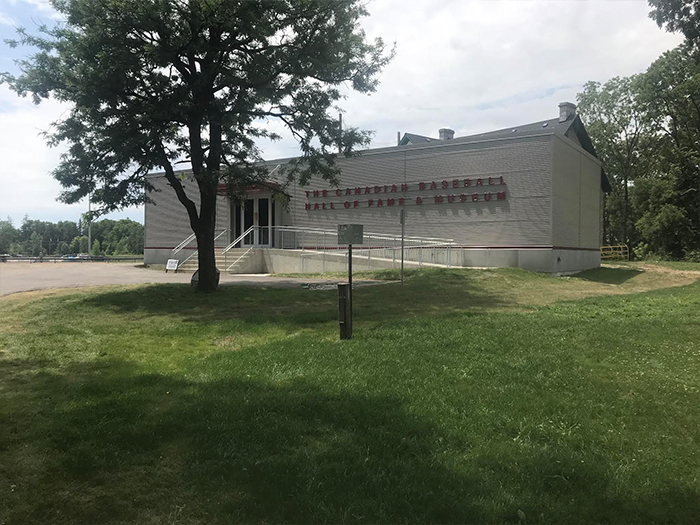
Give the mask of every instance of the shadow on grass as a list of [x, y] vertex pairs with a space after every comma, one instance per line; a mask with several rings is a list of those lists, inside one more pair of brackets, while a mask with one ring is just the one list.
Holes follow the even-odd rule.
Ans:
[[[584, 469], [571, 450], [537, 449], [529, 460], [516, 463], [500, 458], [499, 449], [470, 459], [471, 467], [458, 472], [442, 463], [447, 448], [453, 456], [470, 457], [469, 436], [444, 435], [435, 425], [413, 414], [395, 397], [326, 391], [302, 379], [277, 383], [225, 378], [202, 383], [146, 372], [120, 359], [80, 364], [45, 372], [30, 361], [0, 361], [0, 372], [11, 402], [3, 408], [3, 424], [0, 428], [0, 479], [0, 520], [9, 523], [403, 523], [517, 522], [521, 501], [530, 501], [532, 506], [522, 505], [531, 522], [548, 521], [643, 523], [692, 523], [700, 518], [696, 491], [670, 482], [665, 492], [642, 499], [608, 491], [610, 466], [601, 461]], [[544, 506], [551, 514], [539, 515]]]
[[[41, 372], [26, 382], [27, 374], [35, 372], [31, 363], [0, 361], [0, 374], [7, 378], [14, 402], [7, 408], [0, 437], [1, 470], [12, 484], [0, 488], [0, 498], [7, 506], [0, 515], [8, 523], [128, 523], [247, 523], [426, 522], [485, 521], [479, 502], [488, 496], [478, 480], [458, 475], [441, 466], [432, 450], [439, 437], [436, 428], [407, 412], [400, 400], [389, 397], [326, 392], [301, 380], [275, 384], [231, 379], [200, 383], [140, 372], [125, 361], [113, 360], [95, 364], [72, 365], [58, 373]], [[37, 414], [29, 416], [25, 410], [28, 405], [38, 406]]]
[[[306, 326], [335, 321], [337, 317], [337, 292], [333, 290], [283, 289], [228, 285], [211, 294], [197, 294], [186, 285], [170, 284], [159, 284], [121, 291], [105, 292], [89, 296], [83, 301], [89, 306], [145, 315], [178, 315], [190, 322], [209, 322], [236, 318], [252, 323], [265, 323], [281, 321], [298, 326]], [[354, 314], [358, 321], [367, 320], [378, 321], [434, 314], [450, 314], [513, 306], [502, 295], [483, 289], [472, 274], [457, 270], [446, 270], [414, 275], [404, 286], [397, 283], [355, 289], [353, 294]]]
[[574, 275], [573, 278], [594, 282], [606, 284], [622, 284], [642, 273], [642, 270], [631, 268], [606, 268], [603, 267], [584, 271]]

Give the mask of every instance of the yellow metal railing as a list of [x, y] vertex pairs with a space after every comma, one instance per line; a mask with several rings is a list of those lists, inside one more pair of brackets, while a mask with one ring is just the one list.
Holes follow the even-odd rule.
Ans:
[[629, 250], [628, 246], [624, 244], [618, 245], [611, 245], [601, 246], [601, 260], [629, 260]]

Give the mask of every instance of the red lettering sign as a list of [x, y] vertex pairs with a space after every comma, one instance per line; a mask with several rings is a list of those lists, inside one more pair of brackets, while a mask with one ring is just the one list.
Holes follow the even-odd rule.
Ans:
[[436, 204], [440, 204], [443, 203], [443, 198], [441, 195], [438, 195], [434, 196], [434, 201]]
[[472, 202], [474, 202], [478, 201], [478, 199], [479, 195], [477, 193], [473, 193], [471, 197], [472, 198]]
[[422, 204], [422, 198], [420, 197], [416, 197], [416, 204], [418, 205]]
[[347, 209], [350, 208], [351, 205], [349, 201], [345, 201], [344, 203], [344, 207]]
[[504, 192], [497, 192], [497, 200], [505, 200], [506, 198], [506, 193]]

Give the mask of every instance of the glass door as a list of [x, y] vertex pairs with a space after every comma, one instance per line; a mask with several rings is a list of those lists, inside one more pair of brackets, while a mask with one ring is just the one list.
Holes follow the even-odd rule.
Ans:
[[[255, 208], [255, 203], [254, 199], [246, 199], [241, 211], [241, 223], [243, 226], [243, 232], [247, 231], [250, 227], [254, 225], [255, 215], [254, 206]], [[251, 246], [255, 244], [255, 230], [254, 230], [247, 235], [246, 235], [242, 241], [242, 246]]]
[[255, 198], [246, 199], [242, 206], [236, 206], [236, 217], [239, 219], [235, 227], [236, 236], [240, 235], [252, 226], [258, 227], [242, 239], [241, 246], [270, 246], [271, 242], [272, 206], [270, 197], [253, 197]]
[[258, 211], [257, 215], [258, 219], [258, 235], [257, 244], [265, 246], [270, 246], [270, 199], [266, 197], [261, 197], [257, 199]]

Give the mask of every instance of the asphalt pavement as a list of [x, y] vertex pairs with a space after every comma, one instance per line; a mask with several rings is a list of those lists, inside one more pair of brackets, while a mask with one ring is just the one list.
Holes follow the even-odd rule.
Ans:
[[[0, 262], [0, 296], [29, 291], [57, 288], [68, 288], [94, 286], [157, 283], [189, 283], [192, 273], [176, 273], [140, 267], [130, 263], [88, 262]], [[262, 274], [222, 275], [220, 282], [224, 284], [232, 283], [249, 286], [322, 289], [332, 287], [335, 281], [315, 278], [280, 278]], [[357, 284], [378, 284], [370, 282], [357, 282]]]

